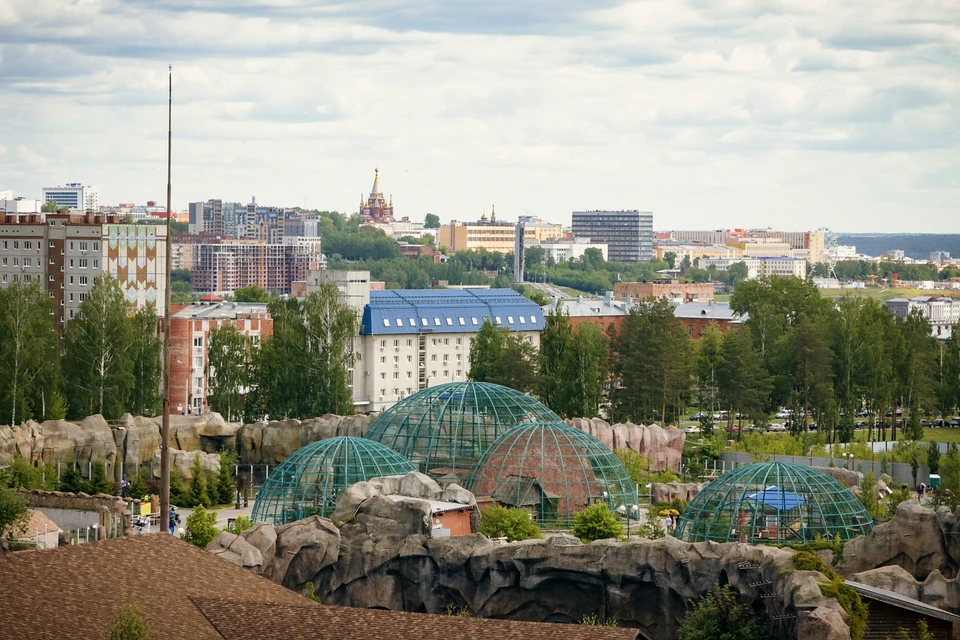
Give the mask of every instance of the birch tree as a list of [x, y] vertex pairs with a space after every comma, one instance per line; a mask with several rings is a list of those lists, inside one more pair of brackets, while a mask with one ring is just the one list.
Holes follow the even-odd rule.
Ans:
[[134, 379], [131, 360], [128, 315], [131, 311], [116, 280], [105, 273], [95, 279], [87, 298], [81, 303], [76, 317], [68, 323], [65, 339], [65, 370], [70, 414], [77, 419], [90, 415], [100, 414], [109, 419], [119, 418], [126, 410]]
[[42, 420], [47, 418], [47, 402], [51, 402], [58, 393], [59, 355], [58, 341], [51, 317], [53, 307], [50, 299], [38, 284], [12, 283], [8, 288], [0, 291], [0, 363], [0, 414], [9, 418], [9, 424], [15, 425], [32, 418]]
[[139, 309], [128, 321], [130, 332], [130, 356], [133, 380], [128, 410], [135, 415], [151, 416], [159, 414], [161, 404], [159, 390], [162, 368], [162, 347], [158, 332], [158, 318], [153, 308], [149, 306]]
[[250, 339], [232, 325], [221, 325], [209, 332], [207, 367], [206, 372], [210, 393], [209, 402], [212, 410], [219, 412], [230, 422], [243, 416], [243, 398], [250, 384]]

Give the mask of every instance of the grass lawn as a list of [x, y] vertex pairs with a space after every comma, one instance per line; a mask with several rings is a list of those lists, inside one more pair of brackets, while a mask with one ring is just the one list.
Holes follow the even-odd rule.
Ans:
[[904, 297], [912, 297], [926, 295], [949, 296], [952, 292], [945, 290], [927, 290], [908, 288], [868, 287], [861, 289], [824, 289], [820, 290], [822, 295], [826, 297], [841, 297], [845, 295], [861, 295], [875, 298], [881, 301], [885, 301], [893, 298]]
[[956, 443], [960, 444], [960, 428], [937, 428], [929, 429], [924, 429], [924, 440], [947, 443]]

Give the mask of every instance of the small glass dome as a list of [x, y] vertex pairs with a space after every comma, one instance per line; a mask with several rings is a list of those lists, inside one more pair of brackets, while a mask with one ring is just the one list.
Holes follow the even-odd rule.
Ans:
[[347, 437], [336, 437], [317, 441], [299, 449], [273, 470], [259, 491], [252, 513], [252, 520], [256, 522], [269, 522], [275, 525], [285, 524], [313, 515], [327, 516], [335, 510], [335, 502], [340, 493], [354, 483], [384, 476], [404, 475], [417, 469], [394, 450], [363, 438]]
[[832, 541], [838, 535], [844, 540], [870, 533], [873, 527], [873, 520], [854, 494], [833, 478], [813, 468], [784, 462], [768, 462], [744, 466], [721, 476], [707, 485], [690, 503], [681, 515], [674, 536], [685, 541], [738, 541], [751, 544], [803, 543], [813, 541], [817, 535]]
[[559, 417], [544, 405], [524, 393], [496, 384], [476, 382], [454, 382], [424, 389], [402, 400], [379, 416], [368, 429], [364, 437], [388, 446], [402, 454], [423, 472], [442, 480], [467, 483], [479, 459], [498, 435], [521, 423], [543, 421], [560, 421]]
[[491, 496], [499, 505], [526, 509], [546, 527], [566, 528], [570, 525], [574, 514], [597, 502], [606, 502], [613, 511], [635, 520], [638, 510], [636, 496], [632, 482], [624, 466], [614, 453], [596, 438], [578, 429], [557, 421], [553, 422], [520, 425], [498, 437], [478, 464], [470, 488], [476, 496]]

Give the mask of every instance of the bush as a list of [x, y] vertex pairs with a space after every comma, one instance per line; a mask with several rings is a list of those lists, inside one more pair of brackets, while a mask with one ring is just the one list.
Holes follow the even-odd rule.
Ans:
[[21, 534], [26, 528], [30, 520], [26, 500], [15, 490], [0, 486], [0, 537], [8, 536], [12, 538]]
[[596, 614], [584, 615], [578, 623], [585, 626], [595, 626], [618, 627], [618, 621], [613, 618], [608, 618], [602, 624]]
[[680, 640], [763, 640], [769, 637], [766, 627], [761, 620], [756, 618], [750, 608], [740, 603], [738, 594], [728, 585], [721, 586], [716, 585], [696, 603], [691, 602], [692, 610], [687, 613], [679, 629], [678, 636]]
[[108, 634], [109, 640], [148, 640], [152, 637], [149, 631], [149, 624], [141, 616], [141, 611], [139, 607], [135, 605], [125, 605], [118, 613], [113, 624], [109, 630]]
[[208, 491], [206, 474], [201, 463], [199, 452], [197, 452], [194, 458], [192, 469], [192, 477], [188, 497], [187, 507], [201, 506], [205, 508], [212, 506]]
[[852, 640], [862, 640], [865, 632], [868, 611], [867, 606], [853, 588], [844, 584], [844, 578], [836, 573], [836, 571], [826, 565], [820, 557], [808, 552], [797, 552], [792, 558], [797, 570], [817, 571], [823, 574], [829, 580], [818, 583], [822, 595], [835, 598], [844, 610], [850, 616], [849, 625]]
[[605, 539], [614, 539], [621, 540], [624, 536], [623, 526], [620, 522], [618, 516], [611, 511], [606, 503], [597, 503], [588, 507], [575, 515], [572, 533], [586, 544], [596, 540]]
[[538, 539], [543, 537], [541, 530], [531, 519], [527, 511], [520, 509], [495, 506], [482, 510], [479, 528], [479, 532], [489, 538], [506, 537], [508, 542], [530, 539]]
[[110, 495], [114, 494], [114, 482], [106, 477], [106, 470], [104, 462], [100, 461], [95, 461], [92, 465], [92, 476], [89, 482], [89, 489], [92, 494], [102, 493]]
[[188, 537], [188, 541], [195, 546], [203, 549], [219, 532], [216, 526], [217, 522], [217, 516], [215, 512], [208, 512], [201, 506], [197, 506], [186, 520], [186, 530]]
[[238, 515], [233, 525], [226, 528], [226, 531], [233, 534], [238, 535], [244, 531], [252, 527], [253, 523], [249, 517], [242, 515]]
[[225, 451], [221, 451], [220, 456], [220, 467], [217, 481], [216, 490], [217, 500], [219, 504], [233, 504], [236, 497], [236, 489], [234, 481], [234, 470], [237, 460], [236, 456], [233, 452]]
[[77, 493], [82, 492], [89, 493], [89, 484], [72, 462], [64, 463], [67, 469], [62, 469], [57, 489], [62, 492]]

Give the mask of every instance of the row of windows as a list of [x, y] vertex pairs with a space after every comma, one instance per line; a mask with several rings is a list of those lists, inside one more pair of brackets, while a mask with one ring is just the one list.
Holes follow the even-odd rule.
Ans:
[[[412, 355], [406, 355], [406, 363], [412, 363], [413, 359]], [[386, 356], [380, 356], [380, 364], [386, 364]], [[448, 362], [449, 354], [443, 354], [443, 361], [444, 363]], [[458, 362], [462, 361], [462, 353], [457, 353], [456, 358]], [[431, 361], [436, 362], [437, 360], [437, 354], [431, 354]], [[393, 362], [397, 364], [399, 363], [399, 356], [393, 356]]]
[[[75, 249], [75, 244], [79, 244], [79, 251], [89, 251], [89, 241], [80, 241], [76, 243], [72, 241], [68, 243], [71, 251]], [[16, 250], [20, 248], [20, 241], [14, 240], [13, 241], [3, 240], [1, 245], [3, 250], [8, 250], [12, 241], [12, 248]], [[33, 248], [40, 249], [41, 245], [40, 241], [36, 241], [36, 247], [34, 247], [34, 241], [25, 240], [23, 243], [23, 249], [28, 250], [32, 250]], [[93, 251], [99, 251], [99, 242], [93, 241]], [[49, 241], [48, 248], [55, 248], [55, 241]]]
[[[444, 378], [449, 378], [450, 370], [443, 370], [442, 373]], [[454, 371], [456, 377], [461, 377], [462, 373], [462, 369], [458, 369]], [[437, 371], [433, 369], [430, 373], [432, 378], [437, 378]], [[406, 379], [412, 379], [412, 372], [407, 371], [406, 374]], [[380, 376], [382, 380], [386, 380], [386, 372], [381, 372]], [[399, 372], [394, 372], [392, 377], [395, 379], [399, 379]]]
[[[432, 338], [432, 345], [435, 346], [442, 344], [443, 345], [450, 345], [450, 338]], [[387, 340], [380, 340], [380, 348], [385, 348], [387, 345]], [[400, 340], [396, 339], [392, 341], [394, 347], [400, 347]], [[462, 345], [462, 338], [456, 338], [456, 345]], [[406, 346], [412, 346], [412, 339], [406, 339]]]
[[[438, 317], [434, 317], [434, 326], [438, 327], [443, 326], [442, 318]], [[467, 326], [466, 318], [462, 317], [456, 317], [459, 326]], [[450, 317], [443, 318], [447, 326], [454, 326], [454, 318]], [[479, 326], [479, 321], [477, 317], [470, 317], [469, 319], [472, 326]], [[421, 318], [421, 327], [427, 327], [431, 326], [427, 318]], [[528, 323], [525, 316], [516, 316], [522, 326]], [[396, 327], [403, 328], [404, 324], [402, 318], [396, 318]], [[383, 318], [383, 323], [384, 327], [391, 327], [391, 319], [387, 318]], [[416, 328], [416, 322], [414, 318], [408, 318], [409, 327]], [[536, 325], [537, 321], [536, 316], [530, 315], [529, 319], [530, 325]], [[494, 316], [494, 322], [497, 326], [503, 324], [501, 320], [501, 316]], [[507, 316], [507, 324], [515, 324], [514, 316]], [[482, 316], [481, 319], [489, 319], [488, 316]]]

